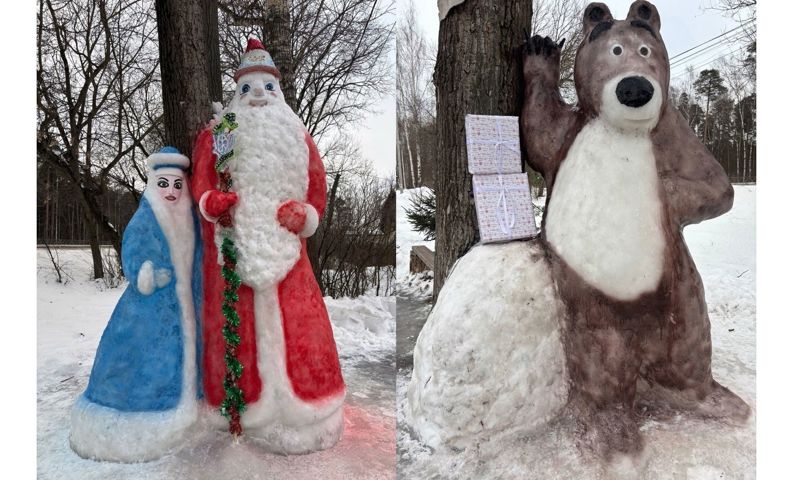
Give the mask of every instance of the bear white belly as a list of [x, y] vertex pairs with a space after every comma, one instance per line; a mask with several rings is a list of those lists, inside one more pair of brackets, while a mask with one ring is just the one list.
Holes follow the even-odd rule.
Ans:
[[649, 133], [621, 132], [596, 119], [589, 122], [577, 135], [558, 172], [547, 211], [546, 228], [546, 239], [560, 257], [588, 283], [611, 297], [621, 300], [631, 300], [656, 289], [662, 277], [665, 245], [662, 223], [662, 209], [656, 165]]

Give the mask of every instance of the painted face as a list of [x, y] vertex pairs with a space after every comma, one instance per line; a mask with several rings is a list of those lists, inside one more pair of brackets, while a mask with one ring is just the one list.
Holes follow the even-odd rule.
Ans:
[[177, 202], [179, 199], [183, 190], [184, 180], [184, 176], [171, 173], [167, 174], [162, 174], [156, 173], [156, 186], [161, 197], [168, 202]]
[[239, 107], [249, 106], [252, 107], [261, 107], [272, 104], [285, 102], [280, 86], [279, 82], [274, 75], [264, 72], [253, 72], [242, 76], [237, 83], [236, 90], [232, 103]]
[[605, 4], [593, 3], [588, 6], [584, 18], [584, 39], [576, 55], [575, 70], [576, 89], [581, 106], [620, 128], [649, 129], [655, 126], [666, 102], [669, 82], [669, 56], [660, 34], [660, 19], [654, 6], [642, 0], [633, 3], [627, 18], [623, 20], [614, 20]]

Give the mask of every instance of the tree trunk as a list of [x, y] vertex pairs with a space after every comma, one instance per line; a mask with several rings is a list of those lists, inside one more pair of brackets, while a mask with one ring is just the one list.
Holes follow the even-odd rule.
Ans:
[[408, 187], [405, 178], [404, 152], [405, 152], [401, 121], [398, 119], [396, 123], [397, 124], [396, 133], [396, 176], [399, 189], [402, 191]]
[[437, 59], [434, 74], [437, 110], [436, 123], [438, 162], [436, 168], [436, 242], [434, 284], [434, 296], [438, 295], [451, 267], [478, 239], [477, 221], [471, 196], [471, 178], [467, 168], [464, 119], [466, 114], [519, 115], [522, 103], [522, 82], [521, 49], [524, 32], [529, 31], [532, 14], [532, 5], [530, 1], [511, 0], [503, 2], [488, 2], [477, 0], [468, 0], [450, 10], [446, 18], [440, 22]]
[[295, 85], [294, 65], [291, 48], [290, 33], [289, 3], [285, 0], [267, 0], [264, 12], [264, 27], [262, 31], [262, 38], [266, 48], [270, 53], [281, 74], [281, 88], [286, 102], [293, 110], [297, 112], [297, 105]]
[[100, 248], [100, 237], [98, 231], [90, 214], [84, 214], [84, 222], [89, 238], [89, 243], [92, 256], [93, 266], [93, 278], [96, 279], [103, 278], [104, 274], [102, 258], [102, 254]]
[[174, 146], [183, 154], [191, 157], [195, 136], [212, 115], [211, 101], [222, 101], [222, 92], [216, 0], [155, 0], [158, 31], [166, 144]]

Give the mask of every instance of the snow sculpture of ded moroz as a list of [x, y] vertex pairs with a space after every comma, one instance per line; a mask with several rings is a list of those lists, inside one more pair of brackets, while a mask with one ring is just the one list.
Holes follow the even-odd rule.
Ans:
[[184, 443], [197, 419], [199, 402], [199, 313], [201, 248], [198, 225], [184, 176], [190, 160], [172, 147], [165, 147], [147, 159], [148, 181], [139, 206], [123, 233], [122, 262], [124, 274], [130, 283], [120, 299], [100, 340], [87, 389], [78, 399], [72, 410], [70, 440], [71, 448], [82, 457], [100, 460], [131, 462], [152, 460], [174, 451]]
[[233, 98], [221, 115], [235, 113], [234, 154], [228, 168], [232, 181], [229, 192], [222, 191], [217, 173], [212, 124], [198, 135], [193, 155], [192, 191], [202, 216], [201, 230], [205, 252], [203, 260], [203, 380], [205, 399], [218, 408], [225, 397], [223, 383], [226, 373], [225, 340], [220, 333], [225, 320], [221, 312], [224, 287], [219, 256], [220, 218], [229, 214], [234, 218], [231, 236], [239, 258], [236, 268], [242, 280], [236, 309], [240, 318], [238, 355], [244, 368], [239, 382], [246, 404], [240, 423], [246, 435], [260, 439], [272, 451], [283, 453], [304, 453], [332, 447], [342, 435], [345, 389], [332, 330], [321, 292], [313, 274], [306, 249], [306, 238], [314, 234], [326, 203], [326, 178], [319, 152], [301, 120], [285, 102], [279, 84], [280, 73], [260, 41], [251, 38], [235, 76], [236, 88]]
[[577, 422], [577, 444], [606, 458], [616, 453], [636, 453], [643, 448], [636, 405], [691, 412], [702, 417], [745, 422], [751, 409], [738, 396], [716, 382], [712, 376], [710, 327], [702, 282], [682, 235], [684, 226], [722, 215], [732, 207], [733, 189], [723, 169], [698, 139], [683, 117], [668, 101], [669, 58], [660, 33], [660, 16], [652, 3], [634, 1], [625, 20], [614, 20], [606, 4], [592, 3], [584, 10], [582, 42], [577, 51], [574, 71], [578, 105], [576, 109], [563, 102], [558, 87], [561, 44], [535, 35], [524, 46], [525, 99], [520, 120], [522, 142], [529, 164], [545, 177], [548, 194], [541, 236], [532, 242], [476, 246], [454, 266], [418, 339], [414, 354], [414, 369], [408, 390], [409, 422], [423, 441], [434, 446], [460, 447], [498, 433], [519, 434], [561, 414]]

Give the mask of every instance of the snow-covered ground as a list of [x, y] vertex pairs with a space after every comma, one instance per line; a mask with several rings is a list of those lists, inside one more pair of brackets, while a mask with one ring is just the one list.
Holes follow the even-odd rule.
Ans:
[[[594, 458], [582, 457], [573, 444], [572, 426], [562, 420], [552, 423], [536, 435], [525, 437], [498, 436], [485, 442], [474, 444], [461, 451], [432, 450], [419, 442], [408, 428], [406, 396], [411, 367], [408, 348], [402, 348], [398, 337], [398, 478], [459, 478], [592, 479], [755, 479], [756, 386], [755, 379], [756, 312], [755, 293], [755, 209], [756, 187], [752, 185], [736, 185], [734, 208], [724, 216], [685, 229], [685, 237], [704, 282], [712, 329], [714, 375], [717, 380], [741, 396], [754, 410], [746, 426], [736, 427], [719, 422], [680, 417], [662, 421], [649, 421], [641, 427], [647, 448], [636, 458], [624, 458], [605, 466]], [[404, 301], [412, 306], [401, 309], [427, 315], [425, 289], [415, 277], [404, 278], [400, 269], [401, 244], [398, 248], [398, 303]], [[406, 266], [409, 246], [422, 240], [398, 215], [398, 239], [402, 239]], [[398, 317], [398, 332], [420, 328], [424, 319]], [[405, 333], [407, 343], [412, 347], [415, 331]], [[397, 205], [402, 206], [407, 193], [403, 192]]]
[[59, 249], [58, 255], [70, 277], [66, 284], [58, 284], [46, 250], [40, 249], [38, 253], [37, 334], [37, 458], [38, 478], [64, 480], [81, 479], [236, 479], [387, 479], [395, 477], [395, 303], [393, 297], [326, 298], [348, 391], [345, 408], [345, 432], [339, 443], [333, 449], [302, 456], [277, 456], [265, 452], [252, 442], [232, 443], [229, 435], [203, 428], [184, 450], [153, 462], [131, 465], [97, 462], [82, 459], [72, 452], [68, 443], [70, 409], [76, 397], [85, 389], [98, 342], [114, 307], [126, 285], [111, 289], [90, 280], [91, 257], [87, 249]]

